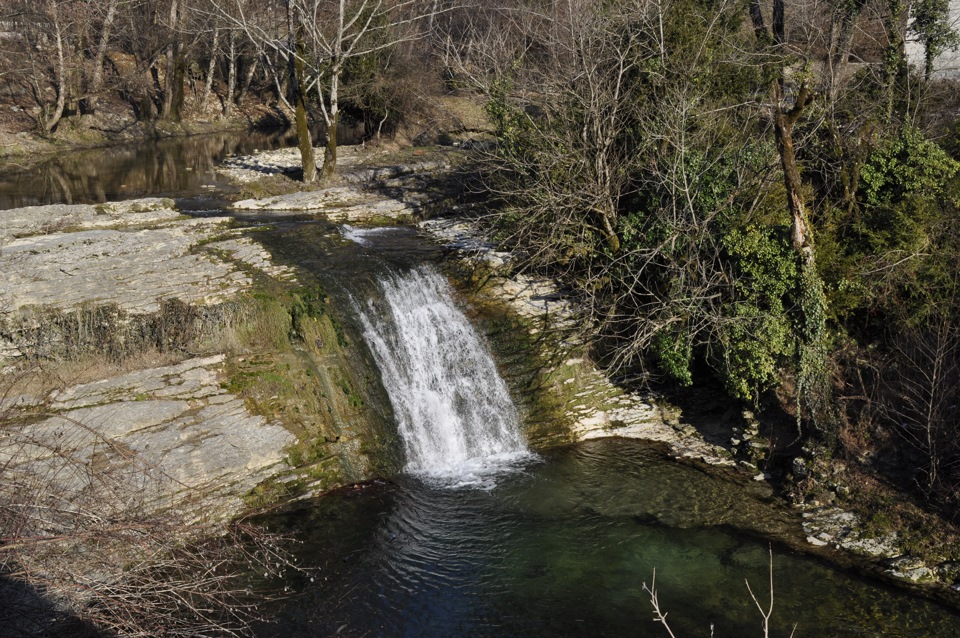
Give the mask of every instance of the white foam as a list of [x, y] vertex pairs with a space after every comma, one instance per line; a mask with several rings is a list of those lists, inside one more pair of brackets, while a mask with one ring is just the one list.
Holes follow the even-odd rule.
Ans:
[[354, 242], [362, 246], [369, 246], [373, 244], [367, 237], [403, 230], [402, 228], [393, 226], [389, 227], [365, 228], [357, 228], [347, 224], [343, 224], [339, 229], [342, 236], [346, 239]]
[[401, 276], [392, 276], [381, 282], [385, 302], [381, 306], [369, 301], [360, 314], [366, 339], [380, 368], [384, 386], [391, 400], [406, 455], [406, 471], [431, 483], [451, 487], [492, 487], [494, 477], [514, 468], [532, 458], [520, 431], [517, 411], [484, 343], [454, 302], [447, 281], [431, 267], [421, 267]]

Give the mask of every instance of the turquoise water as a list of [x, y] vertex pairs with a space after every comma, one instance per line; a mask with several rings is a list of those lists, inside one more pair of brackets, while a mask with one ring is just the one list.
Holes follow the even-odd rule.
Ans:
[[[434, 488], [410, 478], [343, 491], [270, 519], [270, 528], [291, 531], [303, 543], [291, 545], [309, 573], [289, 584], [298, 594], [279, 609], [279, 622], [261, 627], [263, 636], [667, 636], [665, 629], [655, 622], [644, 582], [650, 583], [654, 568], [661, 607], [677, 637], [713, 636], [762, 636], [761, 617], [745, 587], [746, 578], [763, 603], [768, 602], [769, 537], [788, 538], [800, 533], [796, 516], [780, 508], [758, 487], [740, 485], [664, 457], [657, 449], [635, 441], [609, 439], [548, 452], [520, 473], [503, 477], [493, 490]], [[770, 636], [788, 636], [796, 623], [795, 636], [960, 636], [960, 618], [938, 605], [827, 565], [777, 544], [773, 546], [775, 600]]]

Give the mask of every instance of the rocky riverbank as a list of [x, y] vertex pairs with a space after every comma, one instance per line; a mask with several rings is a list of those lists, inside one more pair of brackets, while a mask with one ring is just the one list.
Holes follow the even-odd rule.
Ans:
[[[65, 495], [80, 489], [88, 473], [63, 472], [54, 465], [63, 461], [113, 473], [146, 473], [155, 478], [145, 505], [225, 520], [253, 506], [316, 493], [397, 470], [395, 433], [364, 399], [374, 390], [317, 283], [257, 242], [257, 227], [238, 227], [227, 217], [186, 217], [169, 200], [150, 199], [94, 206], [44, 206], [6, 211], [0, 218], [0, 265], [7, 277], [0, 296], [0, 359], [6, 391], [0, 404], [9, 432], [0, 456], [13, 472], [54, 477]], [[551, 281], [512, 272], [510, 254], [498, 251], [468, 219], [451, 217], [419, 221], [418, 228], [443, 246], [475, 281], [470, 298], [509, 311], [513, 338], [527, 347], [524, 382], [538, 389], [524, 398], [530, 441], [538, 447], [605, 437], [632, 437], [662, 442], [678, 457], [734, 468], [779, 490], [783, 477], [763, 471], [764, 440], [752, 414], [727, 405], [722, 418], [698, 419], [660, 397], [629, 390], [629, 384], [612, 381], [591, 363], [579, 338], [577, 311]], [[352, 149], [344, 153], [344, 172], [336, 184], [237, 201], [233, 206], [239, 216], [255, 214], [262, 220], [293, 213], [360, 225], [409, 223], [447, 206], [458, 186], [452, 175], [463, 157], [451, 148], [430, 156], [410, 152], [385, 160], [373, 150]], [[838, 505], [811, 500], [803, 504], [803, 527], [812, 549], [825, 546], [876, 558], [891, 577], [955, 585], [955, 562], [923, 563], [910, 554], [898, 535], [870, 528], [860, 516]], [[294, 149], [230, 159], [221, 173], [240, 185], [288, 180], [300, 160]], [[794, 474], [813, 471], [801, 462]], [[702, 403], [723, 403], [707, 396]]]
[[[5, 424], [0, 450], [7, 473], [54, 477], [48, 488], [68, 494], [90, 478], [89, 472], [62, 472], [64, 466], [78, 465], [101, 474], [147, 467], [156, 492], [151, 500], [157, 506], [189, 510], [221, 521], [237, 515], [249, 506], [284, 496], [283, 485], [306, 484], [321, 490], [371, 477], [377, 464], [359, 449], [373, 449], [369, 427], [347, 435], [338, 423], [365, 423], [355, 415], [363, 410], [335, 394], [321, 407], [307, 382], [346, 387], [362, 384], [362, 371], [351, 368], [352, 354], [337, 346], [336, 319], [324, 305], [322, 291], [298, 276], [292, 267], [278, 263], [254, 238], [255, 229], [232, 227], [229, 217], [186, 217], [169, 200], [147, 199], [94, 206], [44, 206], [5, 211], [0, 217], [0, 265], [6, 277], [0, 292], [0, 408]], [[265, 484], [270, 496], [253, 488]]]
[[[5, 274], [0, 321], [0, 351], [9, 389], [2, 406], [8, 419], [24, 424], [7, 428], [2, 451], [8, 472], [64, 476], [66, 481], [57, 488], [68, 493], [82, 488], [83, 474], [59, 473], [54, 466], [64, 461], [118, 465], [129, 463], [131, 454], [162, 477], [170, 492], [156, 497], [167, 505], [182, 503], [225, 519], [242, 509], [242, 496], [267, 477], [285, 468], [285, 449], [295, 438], [280, 426], [248, 411], [242, 399], [221, 388], [225, 356], [220, 354], [105, 377], [55, 388], [25, 386], [23, 393], [10, 393], [35, 366], [107, 355], [101, 366], [147, 350], [170, 351], [174, 344], [214, 336], [236, 310], [228, 306], [252, 288], [253, 273], [286, 281], [294, 280], [291, 270], [273, 266], [264, 250], [246, 237], [228, 230], [226, 218], [189, 219], [180, 215], [169, 200], [152, 199], [98, 206], [51, 206], [5, 211], [0, 218], [0, 266]], [[31, 452], [14, 446], [29, 439]]]

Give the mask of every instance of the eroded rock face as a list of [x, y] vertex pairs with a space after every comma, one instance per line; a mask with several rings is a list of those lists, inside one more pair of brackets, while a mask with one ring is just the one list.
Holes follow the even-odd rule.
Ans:
[[90, 489], [92, 465], [100, 466], [101, 478], [122, 475], [140, 479], [128, 488], [148, 487], [144, 508], [185, 507], [195, 516], [227, 518], [239, 512], [243, 505], [241, 497], [262, 481], [286, 469], [283, 450], [295, 437], [283, 428], [249, 412], [242, 399], [223, 390], [219, 378], [223, 355], [188, 360], [180, 364], [138, 371], [60, 390], [42, 404], [20, 399], [17, 412], [41, 414], [40, 420], [8, 429], [0, 444], [0, 459], [8, 476], [46, 476], [62, 497], [71, 502]]
[[[5, 211], [0, 220], [0, 344], [0, 367], [12, 374], [18, 361], [67, 359], [80, 355], [119, 359], [146, 347], [174, 351], [192, 338], [217, 334], [225, 321], [242, 319], [241, 294], [252, 290], [254, 270], [279, 281], [294, 281], [293, 270], [273, 264], [264, 248], [227, 224], [228, 218], [188, 219], [172, 208], [171, 200], [149, 199], [94, 206], [41, 206]], [[92, 475], [140, 482], [138, 507], [176, 506], [224, 519], [241, 511], [241, 497], [262, 481], [285, 469], [284, 453], [296, 438], [281, 426], [250, 412], [242, 399], [220, 387], [224, 355], [220, 354], [63, 388], [44, 398], [12, 397], [0, 409], [13, 424], [0, 444], [0, 457], [7, 471], [39, 481], [68, 499], [90, 493]]]
[[70, 229], [89, 229], [122, 226], [133, 226], [175, 220], [181, 215], [174, 209], [172, 200], [155, 198], [144, 199], [97, 205], [69, 205], [63, 204], [27, 207], [16, 209], [4, 210], [0, 218], [0, 246], [5, 245], [14, 238], [42, 234], [49, 234]]
[[170, 208], [171, 200], [148, 199], [96, 206], [42, 206], [5, 211], [0, 217], [0, 271], [5, 275], [0, 290], [0, 365], [23, 356], [57, 354], [56, 345], [49, 342], [63, 340], [52, 332], [45, 338], [43, 324], [51, 313], [72, 313], [79, 317], [78, 309], [107, 308], [118, 327], [133, 318], [158, 313], [166, 301], [174, 300], [187, 305], [209, 307], [235, 299], [253, 285], [248, 270], [255, 269], [278, 280], [293, 280], [292, 270], [272, 264], [268, 253], [258, 243], [227, 228], [228, 217], [189, 219]]

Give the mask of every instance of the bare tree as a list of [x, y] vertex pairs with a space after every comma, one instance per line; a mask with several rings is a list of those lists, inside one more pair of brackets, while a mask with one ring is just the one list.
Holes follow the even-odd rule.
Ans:
[[[287, 60], [294, 117], [300, 142], [305, 181], [312, 181], [314, 173], [312, 161], [312, 142], [306, 122], [308, 91], [316, 91], [321, 114], [327, 130], [322, 176], [327, 178], [335, 174], [337, 162], [337, 126], [340, 119], [342, 83], [346, 68], [352, 61], [421, 37], [417, 26], [436, 11], [450, 10], [419, 0], [284, 0], [283, 6], [286, 23], [285, 37], [278, 37], [275, 21], [271, 24], [255, 19], [240, 0], [222, 6], [225, 17], [245, 32], [248, 38], [262, 50], [276, 52]], [[300, 116], [298, 102], [302, 102], [304, 114]], [[280, 85], [279, 74], [274, 70], [276, 81]]]
[[[200, 102], [202, 107], [205, 107], [209, 101], [212, 91], [219, 50], [221, 29], [215, 25], [213, 27], [213, 37], [210, 46], [210, 53], [205, 76], [205, 81], [203, 93]], [[233, 54], [235, 53], [232, 39], [229, 54], [231, 75], [230, 76], [232, 90], [233, 71], [235, 67]]]
[[936, 498], [938, 492], [952, 492], [960, 475], [960, 412], [956, 406], [960, 397], [960, 327], [948, 311], [933, 318], [926, 327], [901, 330], [892, 340], [892, 353], [881, 374], [879, 405], [881, 412], [896, 428], [905, 441], [920, 453], [923, 464], [919, 486], [928, 498]]
[[88, 94], [85, 101], [85, 108], [90, 113], [94, 113], [97, 107], [103, 82], [103, 72], [113, 27], [116, 18], [120, 0], [109, 0], [106, 7], [106, 12], [103, 17], [100, 30], [100, 35], [94, 56], [88, 88]]
[[[774, 606], [774, 576], [772, 547], [768, 549], [769, 555], [769, 602], [765, 609], [761, 604], [750, 585], [749, 581], [745, 578], [745, 584], [751, 599], [758, 609], [762, 618], [762, 631], [763, 638], [770, 638], [770, 620]], [[661, 607], [655, 581], [656, 577], [656, 569], [654, 569], [650, 584], [643, 582], [642, 589], [648, 594], [654, 613], [654, 621], [660, 623], [671, 638], [675, 638], [675, 634], [667, 622], [667, 613]], [[792, 638], [795, 634], [797, 625], [795, 623], [788, 638]], [[712, 637], [715, 629], [711, 623], [710, 632]]]
[[19, 38], [6, 43], [5, 62], [11, 65], [11, 75], [28, 88], [38, 108], [37, 125], [43, 133], [51, 133], [64, 115], [69, 100], [75, 99], [77, 88], [75, 80], [79, 77], [80, 59], [79, 53], [85, 19], [85, 6], [77, 0], [47, 0], [37, 3], [16, 0], [0, 9], [0, 15], [12, 23]]

